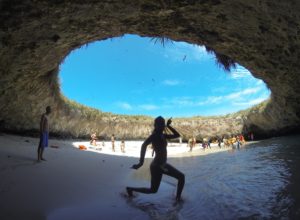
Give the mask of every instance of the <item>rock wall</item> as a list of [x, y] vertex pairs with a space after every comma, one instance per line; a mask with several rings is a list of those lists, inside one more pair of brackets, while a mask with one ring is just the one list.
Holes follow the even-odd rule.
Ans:
[[129, 0], [101, 1], [86, 0], [0, 0], [0, 126], [2, 130], [18, 132], [37, 132], [40, 115], [48, 104], [54, 108], [52, 119], [52, 131], [57, 134], [78, 137], [88, 135], [92, 130], [108, 136], [112, 133], [129, 138], [143, 138], [151, 131], [152, 119], [148, 117], [134, 117], [115, 115], [94, 110], [71, 102], [61, 95], [58, 79], [59, 65], [72, 50], [91, 42], [129, 33], [153, 37], [165, 37], [194, 44], [205, 45], [220, 54], [225, 55], [250, 70], [254, 76], [263, 80], [271, 90], [272, 96], [267, 103], [240, 113], [229, 115], [225, 117], [176, 119], [174, 123], [188, 136], [192, 132], [206, 136], [215, 133], [237, 133], [250, 130], [261, 136], [285, 134], [297, 131], [300, 117], [299, 87], [300, 77], [299, 71], [300, 45], [300, 2], [296, 0], [277, 1], [269, 0], [158, 0], [154, 1], [146, 0], [133, 1]]

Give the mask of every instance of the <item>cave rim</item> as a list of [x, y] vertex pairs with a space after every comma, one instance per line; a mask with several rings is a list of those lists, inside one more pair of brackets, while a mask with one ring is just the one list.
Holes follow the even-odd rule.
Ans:
[[[4, 31], [4, 44], [3, 51], [9, 56], [1, 57], [2, 74], [7, 82], [11, 83], [16, 76], [26, 75], [33, 79], [37, 79], [32, 83], [43, 83], [47, 91], [42, 94], [34, 94], [42, 89], [20, 83], [16, 87], [33, 88], [33, 91], [28, 90], [20, 97], [27, 100], [28, 95], [33, 96], [31, 105], [27, 107], [22, 103], [9, 103], [8, 99], [2, 96], [3, 118], [0, 123], [5, 129], [24, 130], [33, 129], [37, 127], [28, 121], [34, 121], [35, 117], [47, 102], [60, 108], [55, 121], [60, 117], [69, 118], [73, 110], [78, 113], [82, 107], [75, 109], [70, 109], [67, 102], [59, 96], [59, 89], [53, 79], [60, 62], [68, 52], [85, 43], [114, 36], [119, 36], [126, 32], [149, 36], [158, 35], [168, 36], [176, 40], [183, 39], [187, 42], [208, 45], [220, 52], [227, 54], [249, 69], [254, 76], [263, 80], [272, 91], [270, 102], [264, 110], [249, 113], [246, 126], [257, 126], [257, 132], [271, 135], [275, 134], [282, 135], [298, 128], [300, 123], [299, 108], [300, 110], [298, 87], [300, 78], [298, 74], [299, 64], [296, 59], [299, 55], [299, 51], [295, 50], [295, 46], [299, 46], [299, 39], [295, 38], [295, 32], [300, 20], [298, 16], [300, 4], [294, 1], [281, 2], [233, 1], [211, 1], [205, 2], [185, 1], [159, 2], [142, 1], [137, 3], [129, 1], [99, 2], [88, 0], [83, 4], [79, 1], [60, 0], [53, 3], [44, 1], [40, 4], [27, 4], [31, 2], [16, 2], [0, 9], [4, 18], [1, 27]], [[12, 95], [19, 93], [20, 89], [9, 87], [7, 83], [0, 90], [9, 89], [5, 94]], [[23, 115], [15, 112], [15, 108], [21, 107], [36, 114]], [[67, 126], [57, 126], [57, 130], [64, 131], [71, 128]], [[90, 118], [78, 115], [82, 122], [86, 122]], [[242, 9], [232, 13], [233, 6], [237, 6]], [[250, 56], [244, 56], [242, 51], [248, 52]], [[111, 117], [105, 115], [100, 121]], [[227, 49], [231, 45], [237, 45], [232, 49]], [[32, 59], [41, 55], [42, 59]], [[31, 51], [34, 57], [29, 58]]]
[[[62, 70], [62, 66], [65, 64], [69, 57], [81, 50], [91, 48], [88, 46], [107, 41], [122, 40], [128, 36], [132, 36], [137, 37], [140, 39], [144, 39], [148, 38], [149, 45], [150, 44], [163, 46], [161, 47], [166, 50], [166, 45], [173, 45], [177, 43], [184, 43], [194, 47], [199, 47], [203, 48], [206, 56], [211, 56], [213, 59], [214, 67], [222, 72], [221, 74], [226, 74], [230, 75], [233, 74], [232, 70], [236, 70], [239, 66], [248, 71], [252, 79], [255, 79], [258, 83], [259, 79], [264, 85], [265, 92], [268, 92], [268, 97], [263, 99], [259, 102], [245, 108], [225, 113], [220, 114], [208, 115], [196, 114], [192, 115], [170, 116], [166, 116], [165, 118], [171, 117], [175, 119], [211, 118], [220, 118], [238, 114], [252, 110], [252, 109], [261, 105], [269, 105], [272, 99], [272, 90], [264, 80], [264, 79], [255, 77], [251, 71], [245, 67], [234, 60], [234, 64], [229, 66], [229, 69], [217, 60], [217, 52], [215, 52], [213, 48], [208, 48], [213, 51], [208, 51], [205, 44], [191, 43], [187, 41], [181, 40], [175, 40], [164, 35], [148, 35], [129, 32], [124, 32], [124, 33], [113, 36], [102, 38], [98, 38], [91, 41], [84, 42], [80, 45], [70, 49], [61, 60], [58, 65], [56, 74], [58, 75], [57, 83], [59, 86], [59, 93], [58, 95], [64, 99], [86, 107], [91, 109], [100, 111], [102, 113], [110, 114], [116, 116], [140, 117], [145, 117], [154, 118], [162, 114], [149, 115], [151, 114], [134, 114], [120, 113], [109, 111], [105, 111], [100, 108], [90, 106], [82, 103], [74, 99], [69, 98], [62, 90], [61, 75]], [[199, 63], [203, 62], [200, 59]], [[228, 58], [232, 60], [229, 56]], [[223, 55], [227, 56], [226, 54]]]

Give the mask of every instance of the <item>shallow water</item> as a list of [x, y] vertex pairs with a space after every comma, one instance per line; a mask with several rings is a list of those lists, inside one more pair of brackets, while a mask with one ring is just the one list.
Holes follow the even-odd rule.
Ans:
[[[158, 196], [141, 195], [129, 202], [129, 205], [138, 208], [144, 212], [152, 219], [299, 219], [300, 215], [300, 177], [299, 173], [300, 163], [300, 136], [295, 137], [274, 138], [250, 145], [241, 149], [198, 157], [184, 158], [173, 158], [168, 161], [180, 170], [186, 174], [186, 183], [183, 195], [184, 203], [177, 205], [171, 204], [175, 191], [176, 181], [168, 177], [164, 177]], [[171, 188], [173, 191], [169, 192]]]
[[[170, 177], [164, 176], [158, 192], [153, 195], [138, 194], [134, 199], [121, 198], [120, 193], [125, 186], [119, 185], [120, 191], [111, 196], [111, 201], [106, 203], [100, 199], [87, 203], [83, 206], [72, 206], [57, 210], [48, 215], [48, 220], [69, 219], [124, 219], [179, 219], [300, 219], [300, 176], [299, 172], [300, 164], [300, 135], [280, 138], [274, 138], [251, 144], [239, 150], [224, 151], [219, 153], [191, 157], [171, 158], [167, 161], [186, 175], [186, 183], [183, 193], [183, 202], [178, 204], [173, 203], [176, 191], [176, 181]], [[133, 182], [138, 186], [149, 186], [149, 171], [145, 168], [138, 171], [132, 171], [125, 182]], [[146, 168], [151, 160], [147, 160]], [[112, 214], [111, 207], [115, 210]]]

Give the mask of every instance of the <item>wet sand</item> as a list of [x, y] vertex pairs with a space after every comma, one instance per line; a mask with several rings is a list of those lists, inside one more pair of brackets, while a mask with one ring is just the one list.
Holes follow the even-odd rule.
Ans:
[[[116, 141], [116, 152], [112, 152], [110, 142], [106, 142], [104, 147], [100, 150], [93, 147], [90, 148], [89, 142], [81, 142], [69, 140], [64, 141], [60, 140], [50, 139], [49, 146], [45, 151], [44, 157], [48, 160], [39, 163], [36, 161], [39, 138], [26, 137], [3, 134], [0, 137], [0, 174], [1, 178], [0, 185], [0, 219], [48, 219], [52, 220], [63, 219], [116, 219], [126, 218], [131, 219], [148, 218], [141, 210], [138, 210], [128, 204], [128, 199], [121, 198], [127, 185], [136, 185], [136, 181], [131, 177], [148, 171], [148, 163], [137, 171], [130, 169], [133, 163], [137, 163], [140, 151], [140, 146], [142, 142], [136, 141], [126, 141], [125, 154], [120, 151], [120, 142]], [[210, 149], [204, 150], [198, 146], [192, 152], [188, 152], [189, 149], [186, 144], [169, 144], [168, 151], [169, 157], [178, 157], [197, 156], [229, 150], [224, 148], [220, 149], [215, 145]], [[87, 146], [89, 150], [83, 151], [78, 149], [79, 143]], [[146, 153], [146, 158], [151, 158], [151, 148]]]

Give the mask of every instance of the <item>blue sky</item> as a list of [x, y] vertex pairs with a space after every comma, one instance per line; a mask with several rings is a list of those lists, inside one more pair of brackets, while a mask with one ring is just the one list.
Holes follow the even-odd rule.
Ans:
[[164, 45], [155, 42], [149, 38], [132, 35], [125, 35], [121, 37], [95, 42], [71, 52], [60, 66], [60, 77], [62, 93], [70, 99], [85, 105], [99, 109], [105, 112], [133, 115], [147, 115], [152, 116], [177, 117], [222, 115], [244, 109], [259, 103], [269, 97], [270, 92], [262, 81], [254, 78], [248, 70], [239, 65], [228, 73], [216, 65], [214, 56], [206, 53], [204, 47], [180, 42], [170, 42]]

